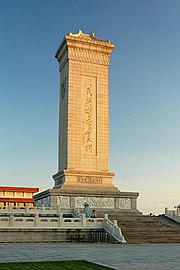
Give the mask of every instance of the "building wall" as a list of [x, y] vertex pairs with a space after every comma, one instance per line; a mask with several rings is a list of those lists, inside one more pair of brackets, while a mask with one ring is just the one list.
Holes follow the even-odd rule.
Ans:
[[29, 204], [27, 205], [32, 206], [34, 205], [33, 195], [39, 191], [39, 188], [34, 188], [18, 187], [0, 186], [0, 207], [12, 205], [13, 206], [25, 206], [25, 204]]

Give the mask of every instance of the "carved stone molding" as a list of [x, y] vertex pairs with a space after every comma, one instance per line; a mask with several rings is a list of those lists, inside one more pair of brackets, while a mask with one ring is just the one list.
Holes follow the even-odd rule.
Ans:
[[68, 58], [72, 60], [76, 60], [84, 62], [95, 63], [104, 65], [108, 65], [109, 63], [109, 53], [107, 53], [96, 51], [84, 49], [72, 47], [69, 47], [68, 52]]

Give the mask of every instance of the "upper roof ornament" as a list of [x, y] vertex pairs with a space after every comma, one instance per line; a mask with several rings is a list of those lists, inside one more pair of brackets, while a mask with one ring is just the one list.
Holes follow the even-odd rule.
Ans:
[[83, 34], [82, 30], [80, 28], [77, 33], [73, 34], [72, 32], [68, 33], [68, 36], [75, 37], [80, 37], [82, 35], [87, 35], [85, 36], [89, 35], [89, 37], [95, 40], [109, 43], [111, 42], [108, 40], [102, 40], [98, 38], [96, 38], [95, 34], [92, 32], [91, 32], [88, 34]]
[[81, 31], [83, 30], [79, 29], [78, 32], [79, 33], [73, 34], [71, 31], [68, 35], [73, 37], [77, 37], [81, 36], [83, 32]]

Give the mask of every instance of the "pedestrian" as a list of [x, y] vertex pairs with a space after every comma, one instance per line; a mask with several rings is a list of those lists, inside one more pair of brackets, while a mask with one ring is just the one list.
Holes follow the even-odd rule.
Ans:
[[84, 208], [83, 213], [87, 219], [88, 218], [90, 217], [90, 212], [89, 205], [86, 201], [84, 204]]
[[92, 210], [91, 217], [92, 218], [97, 218], [97, 216], [95, 212], [96, 212], [96, 210]]

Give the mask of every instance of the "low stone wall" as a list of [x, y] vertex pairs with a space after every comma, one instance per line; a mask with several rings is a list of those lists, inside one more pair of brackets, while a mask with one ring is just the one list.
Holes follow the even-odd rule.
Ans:
[[0, 243], [31, 243], [60, 242], [71, 241], [94, 242], [115, 242], [115, 240], [107, 234], [104, 229], [77, 229], [69, 228], [71, 229], [55, 228], [0, 228]]

